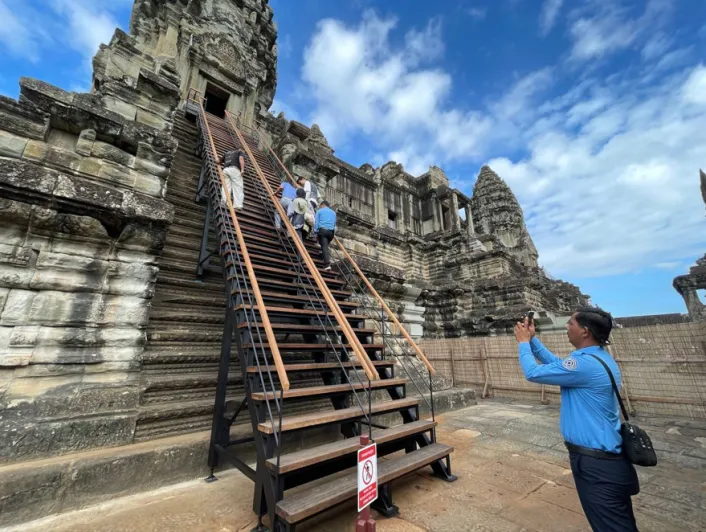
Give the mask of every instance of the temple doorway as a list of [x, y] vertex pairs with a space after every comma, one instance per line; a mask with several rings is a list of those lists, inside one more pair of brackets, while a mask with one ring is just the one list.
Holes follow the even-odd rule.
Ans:
[[205, 96], [205, 111], [221, 118], [225, 118], [225, 112], [230, 94], [226, 91], [209, 83], [207, 85]]

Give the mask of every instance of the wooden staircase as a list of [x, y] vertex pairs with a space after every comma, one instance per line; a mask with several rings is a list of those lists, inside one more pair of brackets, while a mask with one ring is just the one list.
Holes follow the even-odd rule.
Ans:
[[[319, 246], [312, 241], [301, 243], [287, 221], [288, 231], [276, 232], [273, 223], [275, 208], [272, 192], [280, 185], [279, 170], [253, 134], [245, 135], [232, 121], [205, 114], [198, 95], [193, 93], [187, 105], [187, 114], [197, 121], [202, 162], [198, 200], [208, 204], [199, 263], [208, 262], [210, 225], [216, 227], [218, 252], [222, 260], [227, 302], [209, 459], [212, 470], [222, 459], [232, 463], [255, 482], [254, 510], [260, 519], [267, 515], [271, 530], [293, 530], [298, 523], [355, 496], [356, 486], [355, 460], [361, 432], [367, 432], [378, 445], [380, 497], [373, 506], [386, 515], [396, 514], [388, 482], [429, 464], [437, 476], [452, 482], [449, 456], [453, 449], [436, 441], [436, 422], [420, 419], [420, 397], [407, 397], [408, 379], [396, 376], [397, 362], [386, 357], [385, 344], [375, 343], [375, 329], [366, 327], [367, 316], [361, 312], [346, 281], [335, 271], [318, 271], [322, 264]], [[237, 212], [220, 199], [222, 176], [217, 163], [224, 152], [238, 148], [246, 152], [244, 209]], [[289, 439], [328, 426], [338, 427], [344, 439], [282, 455]], [[232, 401], [233, 362], [237, 359], [245, 388], [245, 401]], [[232, 439], [231, 427], [241, 415], [249, 415], [253, 437]], [[254, 470], [240, 458], [239, 445], [254, 440], [258, 460]], [[374, 420], [380, 415], [396, 416], [401, 424], [385, 428]], [[327, 403], [323, 411], [312, 406]], [[300, 486], [295, 494], [288, 490]]]

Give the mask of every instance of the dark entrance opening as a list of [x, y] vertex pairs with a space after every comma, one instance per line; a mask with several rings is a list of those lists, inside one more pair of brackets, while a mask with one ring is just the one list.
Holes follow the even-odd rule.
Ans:
[[227, 92], [209, 83], [207, 85], [205, 97], [205, 111], [221, 118], [225, 118], [225, 112], [230, 94]]

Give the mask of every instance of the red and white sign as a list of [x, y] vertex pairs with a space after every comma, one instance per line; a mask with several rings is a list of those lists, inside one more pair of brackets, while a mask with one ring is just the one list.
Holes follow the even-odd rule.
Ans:
[[359, 450], [358, 451], [358, 510], [359, 512], [368, 506], [378, 498], [377, 473], [377, 448], [375, 442]]

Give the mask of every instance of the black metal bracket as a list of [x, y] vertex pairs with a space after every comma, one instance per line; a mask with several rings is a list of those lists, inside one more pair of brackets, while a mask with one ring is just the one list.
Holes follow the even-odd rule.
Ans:
[[208, 239], [212, 216], [213, 214], [210, 198], [207, 203], [207, 208], [202, 231], [202, 235], [198, 263], [196, 271], [196, 277], [199, 281], [203, 276], [205, 265], [214, 254], [213, 252], [209, 252], [207, 248], [208, 246]]
[[372, 508], [380, 513], [387, 518], [393, 517], [399, 515], [399, 509], [392, 501], [392, 491], [389, 484], [385, 484], [379, 487], [378, 498], [371, 505]]
[[436, 461], [431, 464], [433, 472], [432, 476], [438, 478], [447, 482], [452, 482], [456, 481], [458, 477], [451, 473], [450, 456], [451, 455], [447, 455], [445, 459], [441, 459]]

